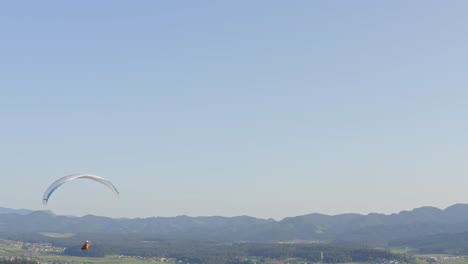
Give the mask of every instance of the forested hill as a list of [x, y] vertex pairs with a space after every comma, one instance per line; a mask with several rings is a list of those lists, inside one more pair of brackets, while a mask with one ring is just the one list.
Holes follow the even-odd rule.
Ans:
[[292, 241], [326, 241], [355, 242], [372, 245], [387, 245], [389, 241], [415, 238], [421, 236], [468, 231], [468, 204], [456, 204], [444, 210], [433, 207], [423, 207], [390, 215], [378, 214], [361, 215], [357, 214], [345, 214], [332, 216], [320, 214], [312, 214], [286, 218], [280, 221], [269, 219], [261, 219], [247, 216], [229, 217], [192, 217], [186, 216], [127, 219], [123, 218], [119, 219], [89, 215], [82, 217], [73, 217], [56, 215], [49, 211], [36, 211], [25, 214], [21, 214], [16, 212], [0, 214], [0, 232], [55, 232], [78, 233], [88, 232], [105, 233], [137, 233], [152, 234], [173, 238], [184, 237], [232, 242], [244, 241], [259, 242]]
[[0, 207], [0, 214], [7, 214], [11, 213], [18, 214], [23, 214], [21, 215], [32, 213], [30, 212], [34, 212], [32, 210], [24, 209], [14, 209], [2, 207]]
[[421, 253], [453, 254], [460, 255], [468, 255], [468, 232], [462, 232], [460, 233], [446, 233], [431, 235], [416, 237], [417, 238], [401, 239], [395, 240], [390, 242], [390, 246], [397, 247], [408, 247], [413, 249], [413, 251]]

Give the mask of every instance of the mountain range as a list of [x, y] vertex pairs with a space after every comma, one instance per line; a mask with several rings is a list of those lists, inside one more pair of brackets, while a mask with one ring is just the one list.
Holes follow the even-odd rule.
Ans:
[[468, 204], [456, 204], [443, 210], [433, 207], [422, 207], [411, 210], [389, 215], [373, 213], [365, 215], [357, 214], [324, 215], [316, 213], [286, 218], [279, 221], [271, 219], [263, 219], [246, 216], [229, 217], [213, 216], [200, 217], [180, 216], [173, 217], [127, 218], [113, 218], [90, 215], [79, 217], [56, 215], [50, 211], [35, 211], [23, 209], [0, 208], [0, 232], [5, 233], [17, 232], [22, 233], [48, 232], [81, 233], [145, 234], [155, 237], [178, 238], [190, 238], [230, 242], [249, 242], [312, 241], [356, 243], [375, 246], [404, 245], [421, 237], [426, 237], [457, 234], [459, 236], [465, 231], [468, 237]]

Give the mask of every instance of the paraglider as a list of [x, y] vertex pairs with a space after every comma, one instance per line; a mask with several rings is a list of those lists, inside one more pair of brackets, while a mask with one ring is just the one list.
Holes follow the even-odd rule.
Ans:
[[[45, 205], [47, 204], [49, 199], [53, 192], [59, 188], [62, 185], [70, 181], [77, 179], [88, 179], [96, 181], [106, 186], [107, 187], [117, 195], [119, 195], [119, 192], [113, 184], [109, 181], [99, 176], [90, 174], [71, 174], [73, 175], [68, 175], [60, 178], [51, 184], [47, 189], [43, 195], [43, 204]], [[88, 250], [90, 246], [90, 244], [89, 240], [85, 240], [87, 241], [81, 246], [81, 250]]]
[[57, 180], [50, 185], [45, 192], [43, 196], [43, 204], [45, 205], [47, 204], [50, 197], [54, 191], [62, 185], [70, 181], [83, 178], [84, 179], [88, 179], [96, 181], [101, 183], [107, 187], [117, 195], [119, 195], [119, 192], [113, 184], [109, 181], [99, 176], [90, 174], [71, 174], [73, 175], [68, 175], [61, 178]]
[[82, 245], [81, 250], [88, 250], [90, 246], [90, 243], [87, 239], [86, 242]]

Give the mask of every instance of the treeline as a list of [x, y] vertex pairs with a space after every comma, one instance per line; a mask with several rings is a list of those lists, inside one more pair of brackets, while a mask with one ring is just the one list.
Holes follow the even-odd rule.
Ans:
[[140, 244], [137, 246], [124, 244], [119, 246], [115, 244], [111, 247], [96, 247], [91, 250], [83, 252], [77, 247], [66, 249], [63, 254], [77, 256], [91, 256], [95, 257], [111, 254], [119, 254], [137, 256], [152, 256], [174, 258], [192, 263], [249, 263], [241, 260], [253, 256], [261, 258], [279, 259], [298, 258], [313, 262], [319, 262], [323, 252], [323, 261], [329, 263], [360, 262], [368, 262], [378, 260], [397, 260], [400, 262], [409, 262], [409, 258], [404, 255], [394, 254], [388, 251], [350, 246], [329, 244], [290, 244], [268, 243], [263, 244], [253, 243], [242, 243], [227, 245], [206, 242], [194, 241], [190, 242], [184, 241], [152, 241], [144, 245]]
[[330, 244], [254, 244], [248, 243], [239, 245], [248, 256], [257, 256], [282, 259], [289, 258], [300, 258], [315, 262], [321, 261], [321, 256], [323, 252], [323, 262], [332, 263], [355, 262], [366, 262], [385, 259], [390, 260], [397, 260], [401, 262], [409, 262], [409, 257], [401, 254], [395, 254], [385, 250], [381, 250], [359, 247], [350, 245]]
[[0, 260], [0, 264], [37, 264], [40, 262], [30, 260], [26, 260], [16, 259], [14, 260]]
[[468, 255], [468, 232], [462, 232], [464, 233], [446, 234], [440, 234], [428, 236], [423, 236], [415, 238], [409, 239], [402, 239], [391, 241], [390, 245], [396, 247], [407, 247], [411, 248], [416, 252], [426, 254], [426, 253], [441, 254]]
[[[402, 262], [410, 262], [406, 255], [396, 254], [383, 250], [379, 250], [348, 244], [300, 243], [237, 243], [229, 244], [212, 241], [203, 241], [183, 238], [175, 239], [169, 239], [139, 234], [81, 234], [68, 238], [54, 238], [43, 236], [39, 234], [17, 234], [3, 234], [2, 236], [7, 239], [25, 241], [32, 243], [50, 243], [55, 246], [65, 247], [64, 255], [73, 256], [102, 257], [106, 255], [119, 255], [149, 257], [159, 257], [174, 258], [185, 262], [211, 264], [227, 263], [231, 264], [240, 263], [249, 263], [248, 258], [253, 257], [267, 259], [277, 259], [298, 258], [313, 262], [321, 261], [321, 252], [323, 252], [323, 261], [328, 263], [359, 262], [365, 262], [384, 259]], [[91, 240], [91, 246], [89, 250], [83, 251], [79, 248], [84, 240]]]

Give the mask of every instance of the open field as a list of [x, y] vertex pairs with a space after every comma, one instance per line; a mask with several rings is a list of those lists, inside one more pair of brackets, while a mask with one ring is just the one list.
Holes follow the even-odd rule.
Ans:
[[444, 264], [467, 264], [468, 262], [466, 257], [462, 257], [464, 258], [452, 259], [447, 259], [442, 261], [441, 263]]
[[120, 264], [141, 264], [145, 263], [146, 264], [150, 263], [157, 264], [168, 264], [164, 262], [158, 262], [141, 260], [134, 258], [121, 258], [118, 256], [107, 256], [103, 258], [79, 257], [66, 256], [56, 255], [44, 255], [39, 257], [40, 263], [46, 263], [51, 262], [55, 260], [77, 264], [94, 263], [105, 264], [113, 264], [111, 263]]
[[72, 237], [75, 235], [71, 233], [60, 233], [44, 232], [39, 233], [44, 236], [55, 238], [67, 238]]
[[[458, 256], [443, 254], [420, 254], [414, 256], [418, 258], [418, 259], [420, 263], [427, 263], [448, 264], [468, 264], [468, 257], [466, 256]], [[427, 260], [431, 259], [431, 261]]]
[[391, 248], [390, 250], [392, 253], [403, 254], [411, 252], [411, 249], [409, 248]]

